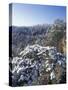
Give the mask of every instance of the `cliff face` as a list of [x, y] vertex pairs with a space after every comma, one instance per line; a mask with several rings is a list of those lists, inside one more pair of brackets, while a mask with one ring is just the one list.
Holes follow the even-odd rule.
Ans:
[[63, 37], [63, 38], [59, 40], [58, 45], [58, 50], [65, 55], [66, 55], [66, 44], [65, 37]]

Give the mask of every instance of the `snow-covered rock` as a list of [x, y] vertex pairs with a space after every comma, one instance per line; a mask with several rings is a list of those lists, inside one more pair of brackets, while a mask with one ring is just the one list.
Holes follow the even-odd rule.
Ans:
[[53, 70], [50, 74], [50, 78], [51, 80], [55, 78], [56, 77], [54, 72]]
[[[65, 62], [66, 64], [65, 58], [66, 60], [65, 56], [58, 52], [57, 53], [56, 47], [52, 47], [48, 46], [44, 47], [37, 44], [33, 45], [29, 46], [29, 45], [22, 51], [21, 51], [19, 55], [21, 56], [19, 57], [14, 57], [12, 58], [12, 62], [9, 62], [13, 65], [14, 65], [12, 70], [11, 66], [10, 65], [11, 70], [10, 72], [12, 73], [13, 81], [16, 80], [17, 80], [15, 85], [18, 83], [22, 82], [23, 83], [27, 85], [32, 85], [35, 80], [39, 80], [38, 79], [44, 70], [44, 72], [45, 76], [48, 72], [50, 77], [49, 78], [50, 80], [55, 79], [56, 79], [56, 75], [55, 77], [56, 72], [55, 67], [56, 69], [56, 64], [60, 65], [61, 68], [65, 68]], [[28, 56], [27, 54], [33, 55], [32, 56], [31, 58], [29, 57]]]

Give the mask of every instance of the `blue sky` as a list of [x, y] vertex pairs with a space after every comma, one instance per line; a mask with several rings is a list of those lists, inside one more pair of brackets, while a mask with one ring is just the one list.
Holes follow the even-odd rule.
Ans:
[[12, 25], [17, 26], [31, 26], [39, 24], [42, 24], [49, 23], [49, 24], [54, 22], [55, 19], [59, 19], [66, 20], [66, 7], [64, 6], [53, 6], [41, 5], [37, 5], [25, 4], [15, 3], [17, 4], [12, 4]]

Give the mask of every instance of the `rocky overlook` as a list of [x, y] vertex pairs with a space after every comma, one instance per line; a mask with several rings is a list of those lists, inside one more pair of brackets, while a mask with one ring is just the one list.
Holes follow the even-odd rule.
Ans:
[[[37, 44], [33, 45], [29, 46], [29, 44], [24, 50], [20, 52], [19, 56], [11, 58], [10, 59], [10, 71], [12, 75], [11, 78], [12, 76], [12, 80], [13, 86], [30, 85], [38, 85], [53, 84], [64, 83], [66, 70], [66, 57], [62, 54], [58, 52], [57, 53], [56, 47], [52, 47], [46, 46], [48, 47], [43, 47]], [[12, 63], [12, 68], [11, 66]]]

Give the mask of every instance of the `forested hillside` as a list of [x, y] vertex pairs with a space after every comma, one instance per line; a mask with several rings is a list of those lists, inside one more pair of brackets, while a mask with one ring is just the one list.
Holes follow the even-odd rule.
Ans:
[[51, 24], [46, 24], [33, 26], [27, 27], [19, 27], [13, 26], [9, 28], [11, 34], [11, 28], [12, 30], [12, 48], [13, 56], [18, 55], [20, 51], [24, 49], [24, 47], [26, 47], [29, 43], [29, 45], [38, 44], [44, 46], [54, 46], [58, 48], [56, 49], [62, 53], [63, 53], [67, 52], [65, 50], [66, 44], [66, 40], [65, 42], [66, 38], [66, 22], [65, 22], [62, 20], [56, 19], [58, 20], [55, 20], [53, 24], [49, 25]]

